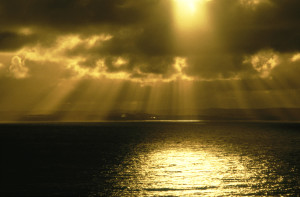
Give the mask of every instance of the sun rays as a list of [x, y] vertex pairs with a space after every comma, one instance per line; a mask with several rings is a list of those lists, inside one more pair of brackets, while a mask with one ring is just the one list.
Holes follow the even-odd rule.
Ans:
[[[71, 20], [65, 24], [55, 25], [50, 19], [41, 17], [35, 24], [15, 24], [0, 32], [0, 86], [1, 90], [0, 107], [5, 111], [18, 111], [19, 116], [26, 115], [48, 115], [61, 113], [58, 120], [71, 120], [75, 118], [73, 112], [83, 112], [78, 119], [106, 119], [111, 112], [160, 114], [177, 116], [188, 115], [198, 118], [201, 110], [210, 108], [247, 109], [251, 117], [258, 116], [250, 110], [260, 108], [296, 108], [300, 106], [298, 99], [300, 86], [298, 78], [300, 57], [295, 35], [294, 21], [284, 24], [290, 18], [283, 18], [280, 24], [273, 23], [273, 17], [277, 17], [274, 5], [282, 3], [265, 0], [239, 0], [234, 3], [214, 0], [170, 0], [150, 2], [146, 1], [117, 3], [109, 2], [113, 17], [100, 19], [102, 15], [93, 18], [101, 7], [96, 1], [86, 2], [85, 6], [96, 5], [98, 11], [86, 16], [87, 18], [83, 25], [80, 20], [74, 25]], [[281, 37], [281, 25], [288, 32], [289, 37]], [[270, 12], [271, 18], [259, 19], [263, 12]], [[44, 20], [47, 27], [38, 25]], [[33, 16], [43, 13], [33, 11]], [[282, 6], [289, 6], [290, 3], [283, 3]], [[284, 117], [284, 113], [275, 115]], [[70, 6], [70, 12], [75, 7]], [[89, 7], [91, 11], [95, 7]]]

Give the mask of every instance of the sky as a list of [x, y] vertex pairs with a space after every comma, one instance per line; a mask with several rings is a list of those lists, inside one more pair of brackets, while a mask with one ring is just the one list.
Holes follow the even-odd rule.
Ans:
[[300, 0], [116, 0], [0, 0], [0, 111], [17, 112], [28, 114], [52, 114], [58, 111], [76, 111], [97, 112], [103, 115], [113, 111], [130, 111], [146, 113], [158, 113], [163, 111], [173, 114], [195, 114], [199, 109], [214, 108], [240, 108], [244, 109], [271, 108], [300, 108], [300, 26]]

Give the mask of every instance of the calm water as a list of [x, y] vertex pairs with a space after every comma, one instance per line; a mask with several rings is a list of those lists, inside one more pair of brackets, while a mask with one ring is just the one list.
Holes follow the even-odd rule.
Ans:
[[31, 124], [0, 124], [1, 144], [1, 196], [199, 196], [280, 196], [296, 196], [300, 194], [300, 123], [235, 123], [167, 122], [124, 122], [122, 123], [97, 123]]

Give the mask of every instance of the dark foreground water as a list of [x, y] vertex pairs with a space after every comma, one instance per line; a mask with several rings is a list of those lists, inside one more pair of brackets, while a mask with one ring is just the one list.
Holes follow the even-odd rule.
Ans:
[[299, 196], [300, 192], [300, 123], [233, 123], [222, 123], [212, 122], [208, 123], [182, 122], [125, 122], [121, 123], [72, 123], [50, 124], [0, 124], [1, 146], [1, 196], [193, 196], [202, 195], [213, 196], [280, 196]]

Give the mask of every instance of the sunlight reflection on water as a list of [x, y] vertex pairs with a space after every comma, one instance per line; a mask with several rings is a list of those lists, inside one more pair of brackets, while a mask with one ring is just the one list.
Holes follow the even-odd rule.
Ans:
[[[272, 170], [266, 161], [254, 161], [249, 156], [245, 156], [230, 154], [223, 149], [203, 147], [196, 144], [169, 144], [162, 146], [158, 146], [159, 148], [146, 154], [138, 154], [135, 158], [131, 158], [126, 168], [120, 172], [120, 177], [128, 177], [118, 183], [120, 188], [125, 188], [123, 195], [135, 194], [137, 195], [162, 196], [203, 195], [218, 196], [242, 194], [250, 195], [258, 192], [262, 188], [262, 195], [268, 186], [267, 173], [272, 173]], [[272, 185], [273, 189], [276, 189], [276, 182], [282, 181], [281, 177], [276, 176], [276, 180], [273, 180]]]
[[2, 125], [1, 132], [3, 151], [1, 155], [3, 159], [2, 166], [3, 181], [0, 196], [125, 196], [296, 196], [300, 194], [300, 142], [299, 123], [220, 122], [132, 122], [83, 124], [19, 125]]
[[162, 123], [158, 124], [141, 124], [147, 127], [127, 127], [132, 132], [132, 136], [126, 139], [123, 135], [124, 145], [126, 153], [117, 164], [103, 169], [96, 176], [95, 182], [101, 183], [108, 178], [107, 184], [99, 189], [97, 194], [113, 196], [242, 196], [292, 196], [300, 192], [297, 164], [297, 156], [299, 152], [298, 142], [300, 138], [296, 132], [291, 131], [282, 136], [284, 128], [278, 128], [274, 125], [252, 124], [233, 124], [229, 123], [209, 124], [196, 123], [192, 124], [178, 123]]

